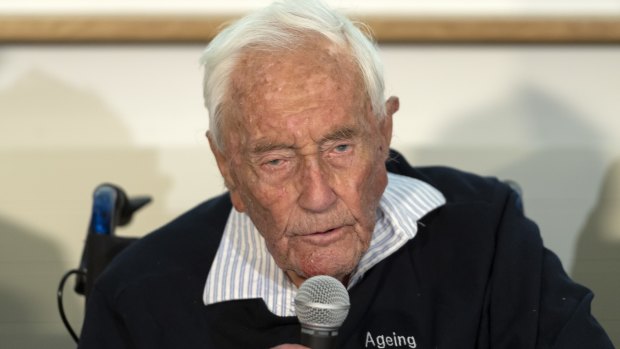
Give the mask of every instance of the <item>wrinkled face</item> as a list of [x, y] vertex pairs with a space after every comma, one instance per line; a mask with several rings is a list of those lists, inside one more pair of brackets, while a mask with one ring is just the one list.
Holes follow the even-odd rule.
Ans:
[[385, 166], [391, 135], [391, 111], [381, 122], [373, 115], [359, 75], [348, 57], [335, 53], [318, 43], [293, 52], [267, 53], [254, 51], [245, 54], [233, 73], [232, 92], [224, 126], [224, 151], [220, 152], [212, 146], [221, 171], [229, 188], [235, 209], [248, 214], [264, 238], [268, 249], [277, 263], [297, 284], [305, 278], [320, 274], [331, 275], [344, 282], [369, 246], [375, 222], [375, 212], [387, 182]]

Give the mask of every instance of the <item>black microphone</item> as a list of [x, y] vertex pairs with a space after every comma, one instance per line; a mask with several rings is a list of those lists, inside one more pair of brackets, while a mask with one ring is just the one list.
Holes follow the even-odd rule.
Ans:
[[312, 349], [337, 349], [338, 345], [337, 340], [338, 330], [346, 318], [350, 307], [349, 295], [346, 289], [341, 282], [332, 277], [324, 275], [319, 275], [307, 279], [300, 287], [295, 299], [295, 307], [298, 318], [301, 324], [301, 344]]

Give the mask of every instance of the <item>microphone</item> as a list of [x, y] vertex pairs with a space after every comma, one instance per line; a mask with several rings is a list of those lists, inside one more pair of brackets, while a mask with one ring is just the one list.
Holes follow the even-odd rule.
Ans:
[[300, 287], [295, 299], [295, 307], [298, 318], [301, 324], [301, 344], [312, 349], [337, 349], [337, 340], [338, 330], [348, 315], [350, 304], [348, 292], [341, 282], [332, 277], [324, 275], [319, 275], [307, 279]]

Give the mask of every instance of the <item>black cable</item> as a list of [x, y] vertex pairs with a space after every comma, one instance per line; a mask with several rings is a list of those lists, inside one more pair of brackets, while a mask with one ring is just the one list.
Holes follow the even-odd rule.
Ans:
[[57, 297], [59, 312], [63, 323], [72, 337], [76, 343], [79, 343], [79, 338], [74, 331], [67, 319], [64, 311], [63, 300], [63, 294], [64, 286], [68, 277], [73, 274], [80, 275], [85, 275], [85, 271], [78, 269], [72, 269], [65, 273], [62, 278], [59, 285], [57, 293]]

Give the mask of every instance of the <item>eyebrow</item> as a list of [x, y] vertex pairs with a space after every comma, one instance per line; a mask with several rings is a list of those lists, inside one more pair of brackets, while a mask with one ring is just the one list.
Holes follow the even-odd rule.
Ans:
[[323, 137], [322, 138], [319, 143], [323, 144], [327, 142], [334, 141], [349, 140], [355, 138], [359, 133], [357, 128], [351, 127], [344, 127], [334, 131]]
[[289, 149], [294, 149], [295, 147], [293, 145], [281, 143], [269, 143], [265, 142], [261, 143], [259, 142], [253, 147], [251, 152], [254, 154], [263, 154], [272, 151], [276, 150]]
[[[344, 127], [334, 131], [324, 136], [320, 139], [319, 144], [324, 144], [328, 142], [339, 141], [344, 140], [348, 140], [352, 139], [358, 135], [359, 133], [357, 129], [352, 127]], [[292, 144], [280, 143], [259, 142], [253, 146], [251, 152], [253, 154], [263, 154], [271, 151], [284, 149], [288, 150], [292, 149], [293, 150], [297, 148]]]

